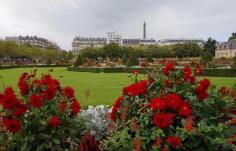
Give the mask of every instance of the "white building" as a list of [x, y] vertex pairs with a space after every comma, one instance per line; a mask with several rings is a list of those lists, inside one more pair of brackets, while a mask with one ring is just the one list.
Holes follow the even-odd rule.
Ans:
[[72, 47], [74, 55], [76, 56], [80, 54], [80, 50], [85, 48], [92, 47], [103, 47], [106, 43], [107, 39], [106, 41], [106, 38], [95, 38], [87, 37], [89, 38], [83, 37], [75, 37], [72, 43]]
[[107, 44], [114, 43], [119, 44], [117, 45], [122, 46], [123, 45], [122, 40], [122, 39], [121, 35], [114, 32], [108, 32], [107, 35]]
[[182, 44], [191, 42], [192, 43], [196, 43], [200, 46], [203, 46], [204, 42], [203, 39], [187, 39], [181, 38], [183, 39], [164, 39], [157, 41], [157, 45], [163, 45], [161, 46], [166, 45], [171, 45]]
[[236, 57], [236, 39], [232, 39], [234, 40], [230, 40], [227, 42], [222, 43], [218, 45], [215, 53], [215, 57], [218, 58], [232, 58]]
[[43, 49], [47, 48], [51, 48], [60, 49], [58, 45], [54, 42], [50, 41], [46, 39], [35, 36], [16, 36], [14, 37], [5, 37], [5, 41], [13, 42], [19, 45], [28, 44], [32, 46], [38, 47]]

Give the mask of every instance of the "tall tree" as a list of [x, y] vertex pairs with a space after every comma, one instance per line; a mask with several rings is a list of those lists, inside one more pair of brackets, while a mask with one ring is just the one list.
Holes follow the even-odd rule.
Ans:
[[210, 55], [213, 56], [215, 55], [215, 51], [217, 47], [216, 46], [216, 40], [212, 39], [213, 38], [208, 38], [207, 42], [204, 43], [204, 52], [209, 52]]
[[229, 38], [229, 40], [236, 39], [236, 32], [232, 33], [232, 34]]

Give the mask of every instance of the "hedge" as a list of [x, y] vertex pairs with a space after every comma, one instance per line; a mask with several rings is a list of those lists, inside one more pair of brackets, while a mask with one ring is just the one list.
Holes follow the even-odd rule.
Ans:
[[21, 68], [27, 68], [42, 67], [67, 67], [71, 65], [11, 65], [9, 66], [0, 66], [0, 70], [6, 69]]
[[[130, 73], [134, 70], [139, 70], [140, 72], [140, 73], [144, 74], [153, 69], [156, 69], [154, 68], [136, 68], [128, 67], [124, 68], [122, 67], [118, 67], [108, 68], [110, 67], [104, 68], [86, 67], [67, 67], [68, 72], [69, 71], [84, 72], [89, 72], [98, 73], [102, 72], [107, 73]], [[213, 69], [205, 68], [207, 69], [203, 69], [202, 76], [215, 77], [236, 77], [236, 69]]]

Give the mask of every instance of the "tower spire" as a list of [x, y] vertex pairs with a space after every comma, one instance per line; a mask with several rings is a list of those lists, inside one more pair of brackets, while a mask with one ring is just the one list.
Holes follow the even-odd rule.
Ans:
[[146, 39], [146, 22], [144, 20], [143, 27], [143, 39]]

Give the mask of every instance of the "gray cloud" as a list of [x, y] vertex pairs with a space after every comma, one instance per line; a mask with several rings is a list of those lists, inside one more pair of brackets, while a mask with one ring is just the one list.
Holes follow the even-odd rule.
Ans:
[[78, 35], [85, 36], [97, 36], [104, 37], [108, 31], [115, 31], [122, 34], [125, 38], [136, 38], [142, 36], [142, 24], [144, 20], [147, 22], [147, 27], [148, 37], [157, 39], [168, 38], [205, 38], [212, 37], [221, 41], [226, 40], [231, 33], [236, 31], [236, 0], [230, 0], [158, 0], [20, 0], [0, 0], [0, 37], [4, 37], [10, 35], [37, 35], [47, 38], [56, 42], [64, 49], [71, 49], [71, 42], [74, 37]]

